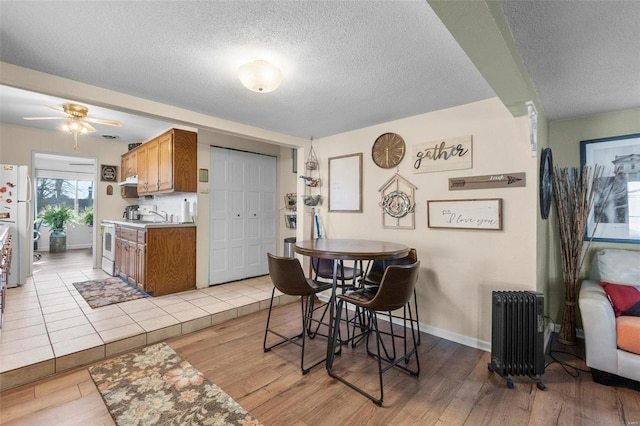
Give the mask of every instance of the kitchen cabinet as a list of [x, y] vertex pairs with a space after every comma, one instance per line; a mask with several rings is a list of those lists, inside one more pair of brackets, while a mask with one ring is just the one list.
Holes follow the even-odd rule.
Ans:
[[138, 195], [146, 195], [156, 193], [158, 188], [157, 183], [158, 178], [157, 171], [157, 139], [154, 139], [138, 147], [138, 164], [139, 168], [138, 173], [138, 182], [137, 189]]
[[173, 133], [168, 133], [161, 136], [157, 139], [157, 151], [158, 159], [157, 163], [158, 191], [165, 191], [172, 190], [174, 186], [173, 171], [174, 167], [173, 154]]
[[[122, 156], [121, 163], [121, 173], [120, 180], [123, 181], [128, 177], [137, 175], [137, 152], [134, 150], [126, 153]], [[133, 186], [121, 186], [121, 196], [124, 198], [137, 198], [138, 194], [136, 188]]]
[[117, 275], [144, 290], [144, 281], [139, 278], [138, 273], [139, 253], [137, 245], [138, 237], [138, 232], [144, 232], [144, 230], [138, 230], [130, 228], [116, 226], [116, 250], [115, 269]]
[[[197, 188], [197, 133], [178, 129], [171, 129], [165, 133], [139, 146], [132, 151], [136, 156], [136, 169], [138, 177], [137, 195], [150, 195], [162, 193], [181, 192], [196, 192]], [[123, 169], [125, 166], [125, 156], [123, 156]]]
[[146, 226], [129, 226], [116, 224], [116, 274], [153, 296], [158, 296], [195, 289], [196, 226], [174, 226], [168, 225]]
[[122, 156], [121, 169], [121, 180], [124, 181], [128, 177], [137, 175], [137, 152], [134, 150], [126, 153]]

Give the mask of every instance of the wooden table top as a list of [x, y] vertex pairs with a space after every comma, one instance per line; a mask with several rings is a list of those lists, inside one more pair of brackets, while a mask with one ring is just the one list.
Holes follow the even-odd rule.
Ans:
[[296, 242], [294, 246], [294, 251], [299, 254], [312, 257], [328, 259], [357, 260], [385, 260], [403, 258], [409, 253], [410, 248], [405, 245], [391, 242], [370, 240], [354, 239], [315, 239]]

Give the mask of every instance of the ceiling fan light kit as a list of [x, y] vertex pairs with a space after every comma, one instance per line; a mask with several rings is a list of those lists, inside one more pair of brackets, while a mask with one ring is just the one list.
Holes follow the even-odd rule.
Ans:
[[65, 119], [65, 123], [56, 126], [57, 129], [74, 135], [74, 150], [78, 150], [77, 139], [78, 134], [83, 134], [96, 132], [96, 130], [89, 122], [112, 126], [119, 126], [123, 125], [119, 121], [88, 118], [88, 108], [79, 104], [69, 103], [65, 103], [63, 106], [63, 110], [48, 106], [48, 108], [54, 111], [64, 113], [68, 117], [24, 117], [24, 119], [29, 120]]
[[259, 93], [269, 93], [276, 89], [280, 84], [283, 78], [281, 70], [267, 61], [263, 60], [257, 60], [243, 65], [239, 68], [238, 77], [243, 85], [250, 90]]

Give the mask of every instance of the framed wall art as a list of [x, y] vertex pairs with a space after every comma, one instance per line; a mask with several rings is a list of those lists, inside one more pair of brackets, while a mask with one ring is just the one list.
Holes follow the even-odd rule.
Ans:
[[100, 168], [101, 172], [100, 173], [100, 177], [101, 181], [112, 182], [117, 182], [117, 166], [113, 165], [101, 165]]
[[602, 176], [595, 189], [594, 199], [592, 205], [592, 210], [589, 214], [585, 234], [585, 240], [622, 243], [640, 243], [640, 133], [627, 135], [581, 141], [580, 146], [581, 165], [593, 168], [596, 164], [603, 167]]
[[343, 156], [328, 158], [328, 165], [329, 189], [329, 212], [362, 212], [362, 169], [363, 153], [358, 153]]
[[437, 228], [469, 229], [478, 230], [502, 230], [502, 199], [498, 198], [494, 199], [471, 199], [449, 200], [433, 200], [427, 201], [428, 219], [428, 228]]

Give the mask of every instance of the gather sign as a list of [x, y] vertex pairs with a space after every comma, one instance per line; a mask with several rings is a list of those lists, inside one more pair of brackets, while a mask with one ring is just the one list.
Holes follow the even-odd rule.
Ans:
[[413, 145], [413, 165], [414, 173], [421, 173], [451, 170], [468, 169], [472, 168], [472, 135], [463, 136], [432, 141], [419, 144]]

